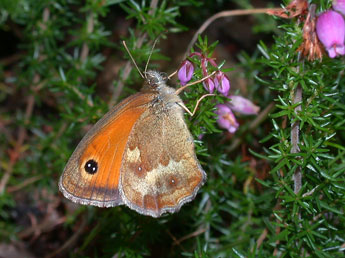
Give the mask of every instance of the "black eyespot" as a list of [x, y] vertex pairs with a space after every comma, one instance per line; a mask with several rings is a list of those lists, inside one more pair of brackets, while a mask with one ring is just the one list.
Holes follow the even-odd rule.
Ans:
[[98, 168], [98, 164], [95, 160], [91, 159], [87, 161], [84, 167], [85, 171], [90, 174], [95, 174], [97, 172]]

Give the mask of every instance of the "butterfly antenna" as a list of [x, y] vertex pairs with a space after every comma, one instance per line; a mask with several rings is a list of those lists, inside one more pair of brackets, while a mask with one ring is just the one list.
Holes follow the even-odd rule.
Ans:
[[[137, 69], [142, 78], [145, 79], [145, 77], [140, 70], [135, 61], [128, 48], [125, 41], [122, 41], [123, 44], [133, 63]], [[146, 73], [146, 69], [145, 67], [145, 71]]]
[[148, 58], [147, 62], [145, 67], [144, 74], [146, 74], [149, 63], [153, 52], [156, 44], [160, 36], [160, 34], [155, 40], [154, 42]]

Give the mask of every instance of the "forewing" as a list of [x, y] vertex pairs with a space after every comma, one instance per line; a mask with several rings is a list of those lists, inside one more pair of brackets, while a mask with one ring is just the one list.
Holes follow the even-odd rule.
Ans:
[[[79, 144], [69, 160], [60, 179], [59, 186], [65, 197], [77, 203], [94, 205], [102, 207], [106, 207], [115, 206], [123, 203], [118, 190], [120, 174], [120, 169], [122, 161], [123, 153], [133, 126], [144, 112], [148, 105], [152, 100], [149, 94], [138, 93], [126, 99], [116, 106], [97, 122], [91, 130], [87, 133]], [[86, 171], [87, 162], [94, 160], [97, 167], [96, 173], [90, 173]]]

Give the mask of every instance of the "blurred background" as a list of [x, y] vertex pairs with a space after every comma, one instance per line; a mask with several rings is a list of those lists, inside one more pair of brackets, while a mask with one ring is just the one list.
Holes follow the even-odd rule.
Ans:
[[[218, 128], [213, 117], [214, 133], [206, 135], [197, 147], [199, 158], [209, 178], [194, 201], [183, 206], [180, 212], [157, 219], [140, 215], [124, 206], [107, 209], [77, 205], [64, 198], [58, 190], [58, 180], [70, 155], [87, 130], [114, 104], [140, 89], [142, 81], [123, 50], [121, 40], [126, 41], [139, 66], [143, 70], [152, 42], [160, 33], [165, 32], [157, 45], [150, 66], [169, 74], [177, 70], [184, 58], [189, 44], [196, 31], [212, 15], [225, 10], [279, 7], [281, 1], [250, 0], [216, 1], [132, 1], [98, 0], [79, 1], [75, 0], [1, 0], [0, 5], [0, 234], [0, 257], [231, 257], [247, 257], [240, 254], [254, 252], [255, 242], [265, 238], [267, 224], [272, 216], [271, 211], [279, 205], [274, 200], [276, 194], [253, 179], [267, 179], [270, 166], [267, 160], [259, 158], [248, 151], [249, 148], [259, 153], [272, 142], [259, 143], [270, 132], [272, 125], [268, 118], [274, 96], [267, 87], [263, 87], [257, 75], [267, 69], [258, 62], [261, 55], [257, 47], [261, 41], [270, 46], [279, 32], [276, 19], [265, 14], [245, 15], [224, 17], [213, 21], [201, 35], [208, 37], [208, 44], [219, 41], [212, 55], [219, 64], [225, 60], [224, 68], [234, 68], [226, 74], [230, 77], [232, 94], [242, 95], [257, 104], [263, 112], [259, 122], [252, 124], [257, 116], [239, 117], [240, 130], [234, 135]], [[146, 17], [150, 5], [156, 7], [152, 18]], [[272, 241], [263, 248], [269, 253], [273, 252]], [[175, 77], [170, 84], [178, 85]], [[275, 229], [268, 227], [274, 237]], [[146, 18], [147, 24], [142, 21], [142, 17]], [[193, 130], [194, 137], [199, 135]]]

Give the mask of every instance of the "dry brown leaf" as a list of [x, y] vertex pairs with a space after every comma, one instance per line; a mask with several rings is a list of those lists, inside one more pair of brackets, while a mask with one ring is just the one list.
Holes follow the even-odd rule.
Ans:
[[307, 0], [294, 0], [285, 8], [287, 9], [279, 10], [271, 10], [267, 11], [267, 14], [278, 16], [278, 17], [290, 19], [295, 17], [305, 15], [307, 12], [308, 8], [308, 4]]
[[305, 22], [303, 28], [303, 41], [302, 43], [297, 50], [298, 51], [309, 60], [312, 61], [316, 59], [318, 59], [322, 60], [323, 54], [324, 53], [322, 45], [317, 36], [316, 30], [316, 26], [315, 5], [311, 5]]

